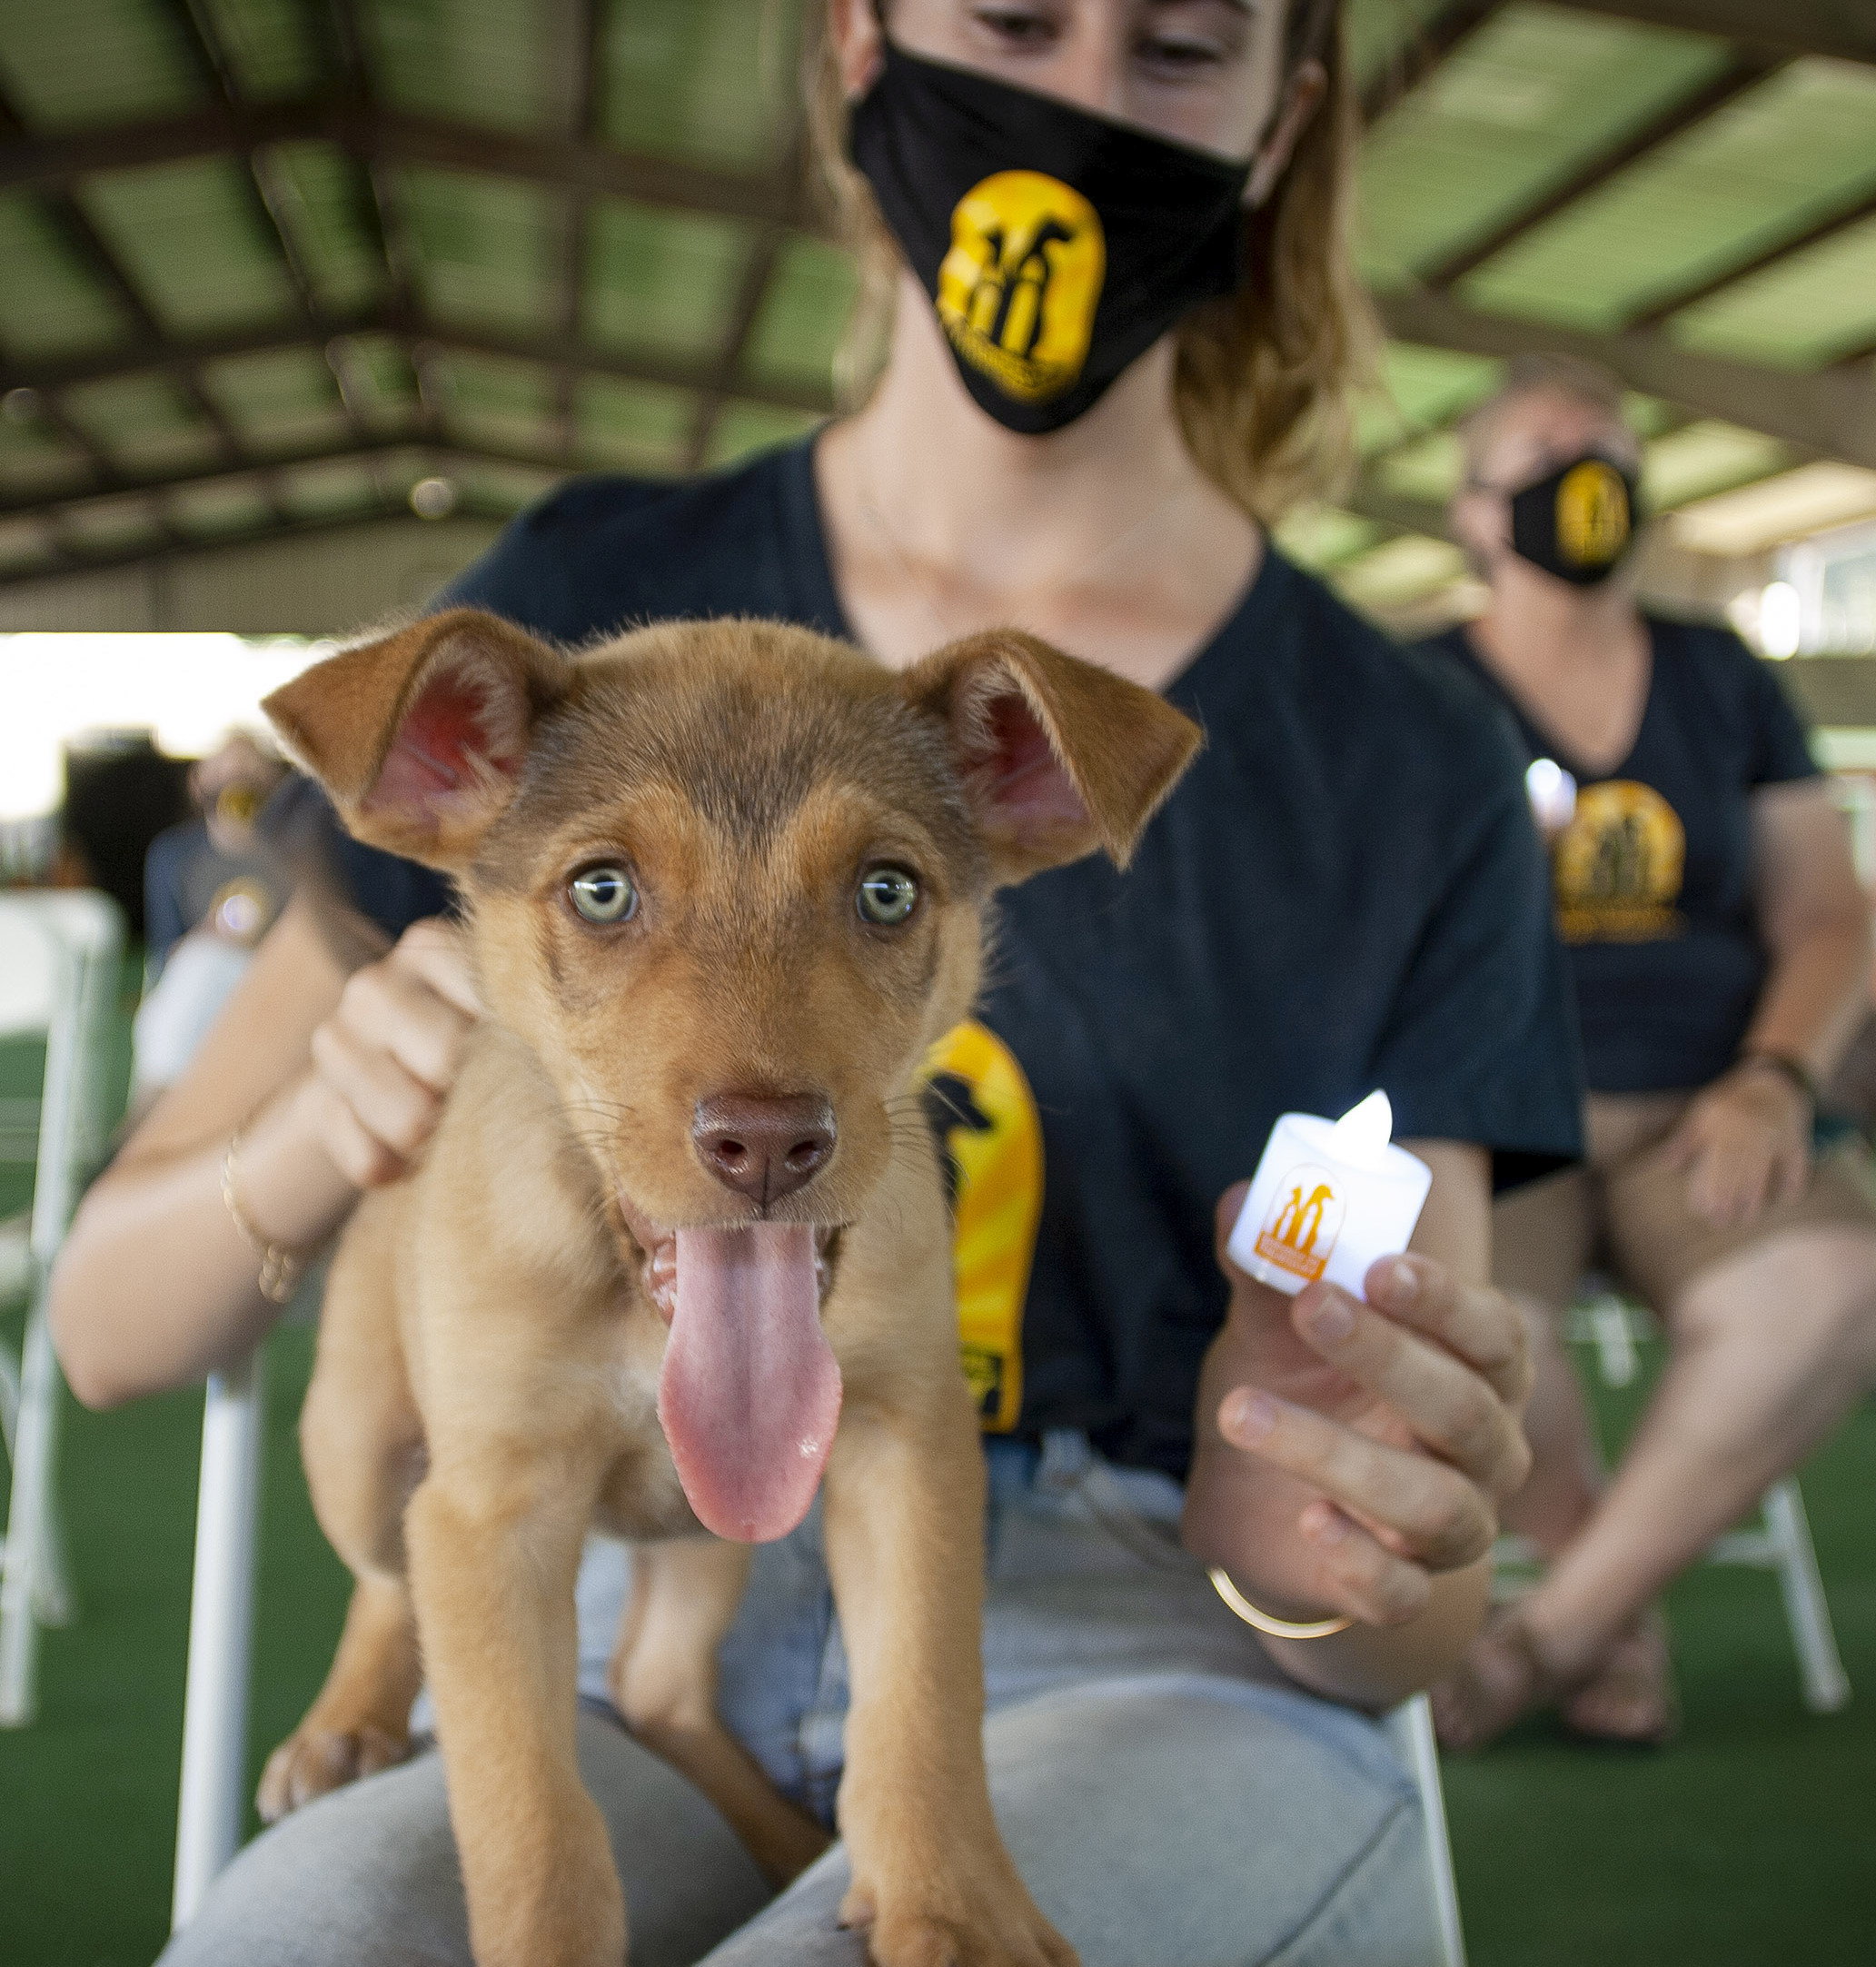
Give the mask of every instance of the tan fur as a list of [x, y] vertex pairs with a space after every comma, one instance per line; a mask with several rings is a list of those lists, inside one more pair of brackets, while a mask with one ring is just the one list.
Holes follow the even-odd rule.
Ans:
[[[662, 1230], [756, 1219], [691, 1150], [697, 1102], [727, 1090], [825, 1094], [839, 1123], [829, 1165], [767, 1215], [839, 1227], [821, 1323], [843, 1374], [844, 1406], [824, 1482], [826, 1545], [854, 1684], [839, 1813], [854, 1874], [847, 1908], [883, 1967], [1066, 1967], [1073, 1956], [1032, 1905], [996, 1833], [980, 1745], [983, 1463], [958, 1354], [945, 1197], [933, 1145], [910, 1100], [924, 1052], [972, 1006], [990, 885], [1104, 845], [1122, 856], [1196, 746], [1194, 728], [1154, 697], [1017, 634], [973, 639], [897, 679], [842, 645], [771, 623], [659, 627], [568, 660], [489, 617], [460, 610], [333, 659], [269, 700], [276, 724], [359, 835], [457, 873], [488, 1009], [422, 1167], [362, 1203], [334, 1263], [302, 1437], [319, 1518], [358, 1584], [328, 1684], [263, 1779], [268, 1817], [402, 1753], [422, 1636], [480, 1967], [618, 1967], [625, 1915], [603, 1824], [576, 1771], [574, 1576], [590, 1527], [634, 1541], [637, 1584], [610, 1677], [627, 1723], [711, 1795], [778, 1883], [823, 1847], [820, 1828], [780, 1799], [715, 1716], [716, 1654], [740, 1597], [748, 1549], [700, 1538], [655, 1414], [666, 1333], [628, 1217]], [[1016, 718], [1070, 784], [1031, 824], [1003, 810], [994, 739]], [[602, 858], [631, 866], [641, 899], [631, 924], [595, 930], [567, 902], [571, 873]], [[851, 905], [859, 870], [881, 860], [916, 869], [924, 899], [903, 929], [867, 929]], [[473, 710], [478, 740], [437, 778], [411, 747], [439, 703]]]

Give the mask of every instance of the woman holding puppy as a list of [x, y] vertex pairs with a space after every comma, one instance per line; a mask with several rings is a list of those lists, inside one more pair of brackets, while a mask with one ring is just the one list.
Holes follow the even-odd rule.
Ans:
[[[1020, 1282], [964, 1334], [992, 1467], [987, 1735], [1001, 1829], [1038, 1903], [1090, 1963], [1399, 1959], [1427, 1927], [1413, 1788], [1365, 1716], [1446, 1671], [1480, 1623], [1497, 1505], [1524, 1478], [1524, 1343], [1516, 1313], [1487, 1283], [1490, 1190], [1575, 1154], [1576, 1075], [1543, 867], [1509, 740], [1470, 686], [1394, 649], [1270, 550], [1263, 527], [1335, 452], [1367, 329], [1343, 249], [1353, 116], [1334, 0], [831, 0], [816, 109], [821, 156], [864, 261], [887, 359], [864, 408], [804, 443], [690, 485], [579, 481], [527, 514], [450, 592], [568, 642], [668, 615], [774, 615], [850, 637], [895, 667], [964, 633], [1012, 621], [1164, 693], [1206, 724], [1210, 746], [1149, 830], [1127, 876], [1086, 863], [1034, 879], [1006, 905], [993, 986], [969, 1038], [938, 1063], [928, 1105], [955, 1160], [1040, 1147], [1017, 1243], [997, 1253]], [[74, 1386], [99, 1405], [188, 1378], [255, 1341], [269, 1319], [252, 1244], [308, 1252], [422, 1149], [479, 1008], [429, 876], [334, 839], [338, 888], [396, 947], [362, 967], [313, 899], [288, 912], [199, 1059], [89, 1197], [57, 1278], [55, 1328]], [[468, 1960], [442, 1782], [433, 1754], [340, 1790], [257, 1842], [171, 1952], [176, 1962]], [[640, 1962], [859, 1961], [861, 1940], [838, 1932], [839, 1847], [775, 1902], [710, 1807], [597, 1711], [581, 1717], [582, 1771], [611, 1826]], [[1412, 1257], [1370, 1272], [1367, 1305], [1318, 1285], [1290, 1301], [1220, 1266], [1213, 1243], [1280, 1111], [1337, 1114], [1380, 1085], [1434, 1180]], [[724, 1716], [782, 1788], [830, 1822], [846, 1679], [814, 1520], [767, 1547], [722, 1660]], [[623, 1585], [602, 1552], [582, 1583], [583, 1649], [604, 1662]], [[1224, 1567], [1261, 1634], [1214, 1594], [1205, 1565]]]

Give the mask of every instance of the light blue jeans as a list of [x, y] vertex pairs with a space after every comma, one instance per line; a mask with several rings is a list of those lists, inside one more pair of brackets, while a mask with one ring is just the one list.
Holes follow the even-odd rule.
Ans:
[[[1059, 1434], [1036, 1449], [992, 1442], [986, 1740], [994, 1803], [1006, 1843], [1037, 1902], [1090, 1967], [1419, 1967], [1435, 1958], [1416, 1793], [1375, 1724], [1282, 1683], [1250, 1632], [1228, 1613], [1176, 1541], [1181, 1492], [1164, 1476], [1108, 1467], [1078, 1435]], [[219, 1883], [195, 1922], [163, 1956], [177, 1967], [470, 1967], [466, 1922], [438, 1759], [432, 1752], [306, 1807], [250, 1845]], [[580, 1717], [581, 1771], [609, 1824], [628, 1901], [633, 1967], [862, 1967], [864, 1940], [834, 1926], [847, 1872], [838, 1846], [776, 1899], [712, 1807], [591, 1701]], [[829, 1821], [839, 1767], [848, 1674], [822, 1558], [818, 1509], [791, 1537], [759, 1551], [749, 1591], [722, 1656], [724, 1717], [783, 1790]], [[581, 1688], [598, 1697], [629, 1574], [622, 1551], [596, 1544], [581, 1578]]]

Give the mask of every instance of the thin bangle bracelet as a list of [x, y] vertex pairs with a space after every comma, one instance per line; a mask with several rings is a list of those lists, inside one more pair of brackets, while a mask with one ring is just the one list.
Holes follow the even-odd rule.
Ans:
[[263, 1296], [275, 1305], [286, 1305], [293, 1297], [309, 1259], [307, 1254], [272, 1243], [254, 1227], [239, 1201], [235, 1183], [237, 1156], [245, 1134], [245, 1125], [231, 1137], [222, 1166], [221, 1183], [223, 1203], [237, 1230], [262, 1262], [257, 1285]]
[[1275, 1617], [1252, 1604], [1241, 1593], [1222, 1567], [1209, 1567], [1208, 1577], [1222, 1600], [1239, 1618], [1266, 1635], [1289, 1640], [1312, 1640], [1330, 1636], [1350, 1628], [1355, 1622], [1351, 1616], [1341, 1615], [1313, 1622], [1290, 1622]]

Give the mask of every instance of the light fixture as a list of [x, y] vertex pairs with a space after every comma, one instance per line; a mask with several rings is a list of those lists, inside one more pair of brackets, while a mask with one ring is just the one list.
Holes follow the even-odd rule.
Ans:
[[409, 504], [419, 517], [428, 520], [441, 519], [449, 515], [456, 507], [458, 497], [456, 487], [449, 478], [432, 475], [421, 480], [412, 486], [409, 493]]
[[1801, 645], [1803, 611], [1802, 599], [1796, 588], [1788, 581], [1775, 581], [1764, 587], [1758, 600], [1758, 640], [1766, 657], [1782, 661], [1796, 654]]

